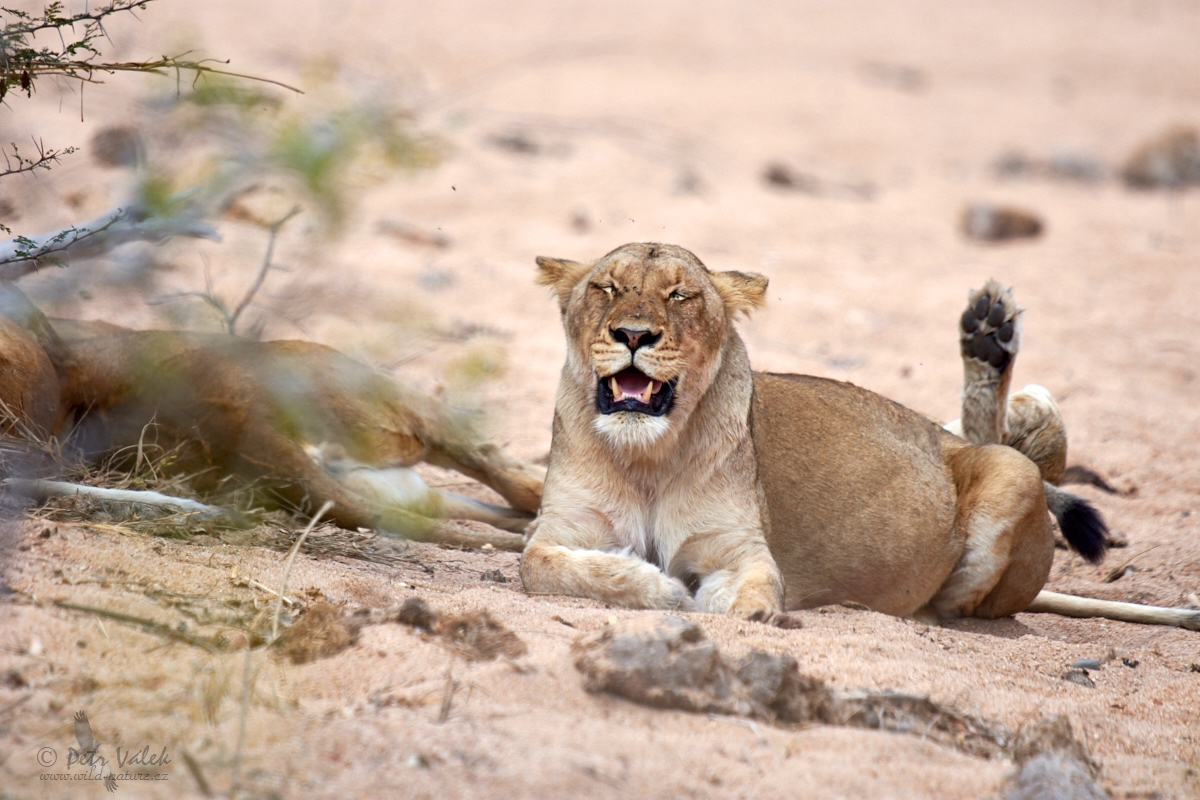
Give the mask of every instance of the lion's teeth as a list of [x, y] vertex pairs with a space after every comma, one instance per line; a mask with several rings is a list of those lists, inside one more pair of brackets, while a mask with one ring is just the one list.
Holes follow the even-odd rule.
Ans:
[[652, 392], [653, 382], [648, 382], [645, 389], [641, 395], [640, 399], [642, 403], [649, 404]]
[[616, 377], [615, 375], [610, 378], [611, 387], [613, 396], [618, 402], [623, 399], [623, 395]]

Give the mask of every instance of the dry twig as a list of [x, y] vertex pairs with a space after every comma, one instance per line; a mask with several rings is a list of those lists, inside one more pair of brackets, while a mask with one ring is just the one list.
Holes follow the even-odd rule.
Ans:
[[56, 232], [34, 237], [17, 236], [0, 244], [0, 280], [14, 280], [36, 271], [45, 264], [63, 264], [100, 255], [128, 242], [141, 241], [160, 243], [174, 236], [186, 236], [220, 241], [220, 236], [210, 224], [184, 214], [153, 218], [137, 206], [128, 209], [118, 208], [82, 225], [69, 227]]
[[148, 632], [198, 647], [212, 653], [218, 652], [218, 648], [206, 639], [193, 636], [170, 626], [151, 620], [101, 608], [77, 604], [63, 600], [53, 600], [53, 605], [62, 608], [139, 626]]
[[50, 480], [10, 478], [3, 484], [14, 492], [39, 500], [61, 497], [83, 496], [103, 502], [116, 502], [164, 508], [176, 513], [197, 514], [202, 520], [218, 516], [232, 517], [230, 512], [222, 508], [205, 504], [189, 499], [173, 497], [152, 491], [112, 489]]
[[289, 575], [297, 553], [304, 541], [323, 515], [335, 504], [331, 501], [327, 501], [312, 518], [293, 546], [287, 558], [277, 597], [273, 616], [271, 641], [275, 641], [278, 637], [278, 626]]

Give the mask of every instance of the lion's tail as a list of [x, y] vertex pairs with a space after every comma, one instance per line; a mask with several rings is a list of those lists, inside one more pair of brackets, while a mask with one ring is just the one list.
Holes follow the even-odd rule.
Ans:
[[1070, 546], [1090, 563], [1098, 563], [1103, 560], [1107, 547], [1108, 528], [1098, 510], [1083, 498], [1044, 482], [1044, 486], [1048, 508], [1057, 520], [1064, 537]]

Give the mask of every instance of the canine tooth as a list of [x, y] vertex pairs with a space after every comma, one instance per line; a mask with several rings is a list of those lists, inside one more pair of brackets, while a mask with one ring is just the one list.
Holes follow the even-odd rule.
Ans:
[[615, 400], [620, 401], [624, 397], [619, 385], [616, 375], [610, 377], [611, 389]]
[[641, 395], [640, 399], [642, 403], [646, 404], [650, 404], [650, 399], [652, 394], [653, 382], [648, 382], [645, 389]]

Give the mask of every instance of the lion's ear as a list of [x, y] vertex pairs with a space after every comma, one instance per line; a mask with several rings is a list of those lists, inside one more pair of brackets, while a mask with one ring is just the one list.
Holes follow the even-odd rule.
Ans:
[[575, 286], [587, 273], [592, 265], [561, 259], [539, 256], [535, 259], [540, 271], [536, 280], [538, 284], [552, 287], [558, 296], [561, 310], [565, 312], [568, 301]]
[[755, 273], [745, 273], [733, 271], [709, 273], [711, 280], [724, 301], [731, 316], [741, 313], [749, 313], [765, 304], [768, 280], [765, 276]]

